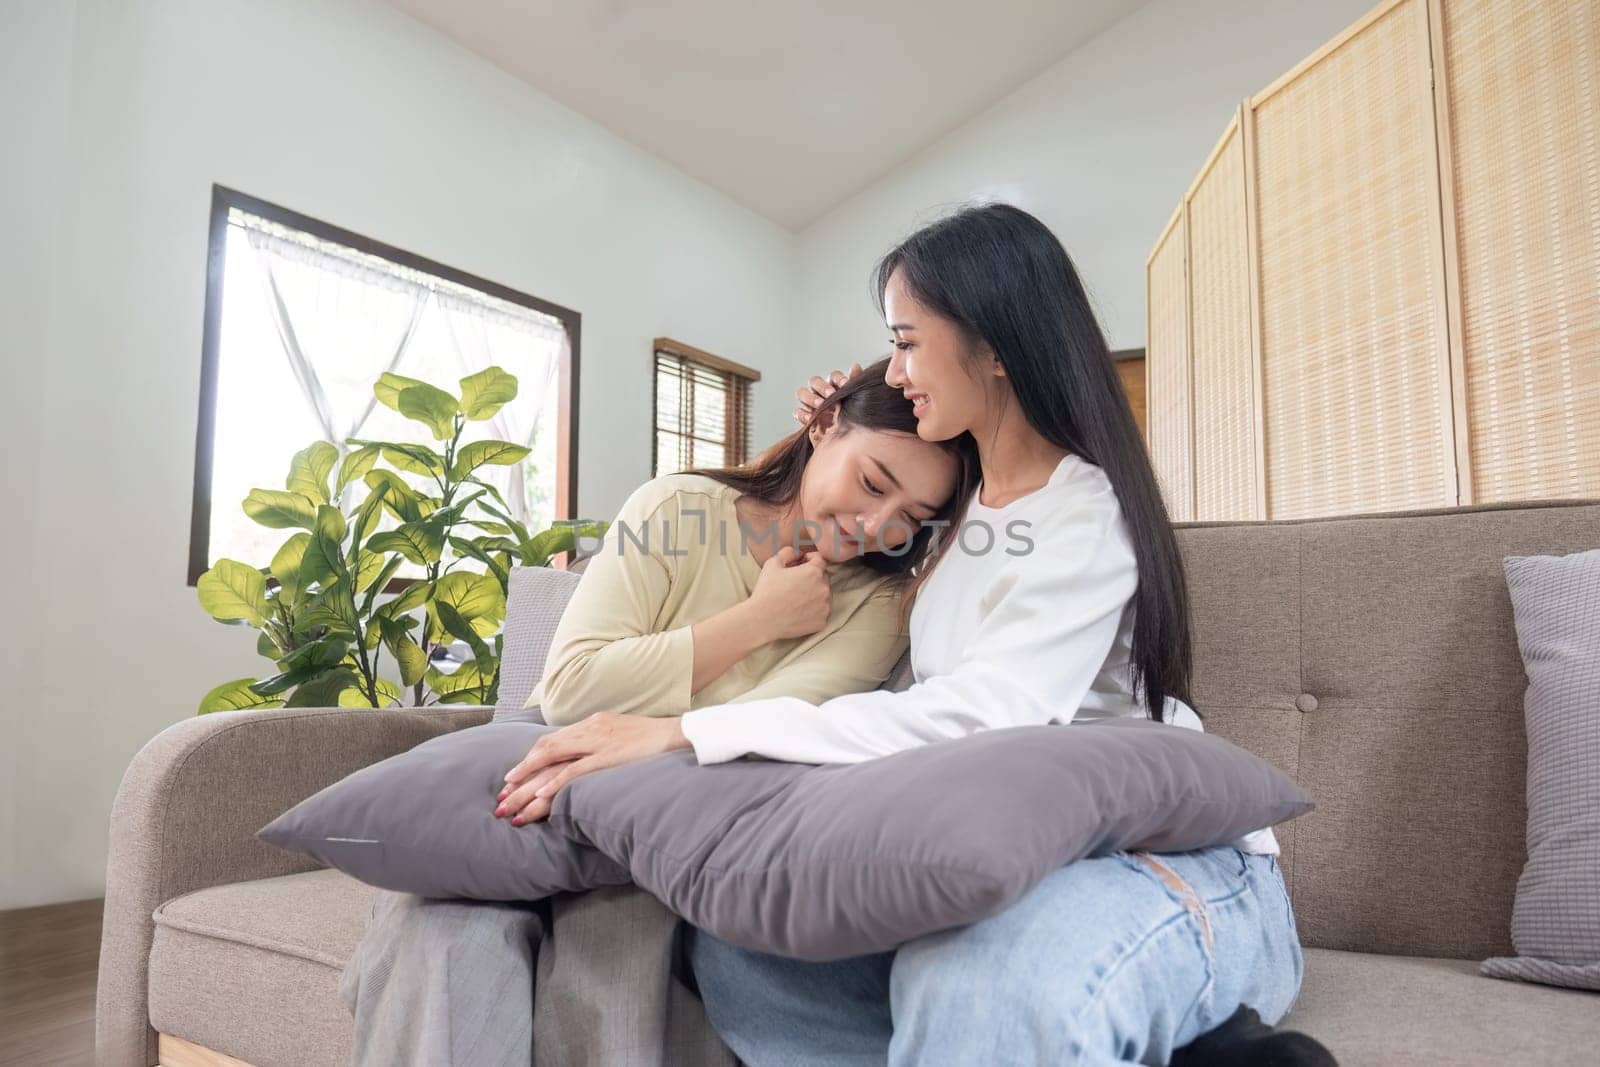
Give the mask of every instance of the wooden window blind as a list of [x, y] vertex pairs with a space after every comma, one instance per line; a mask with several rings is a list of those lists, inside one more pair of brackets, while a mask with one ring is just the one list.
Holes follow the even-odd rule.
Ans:
[[740, 466], [750, 459], [750, 386], [761, 378], [757, 371], [668, 338], [657, 338], [654, 343], [654, 380], [653, 477], [696, 467]]

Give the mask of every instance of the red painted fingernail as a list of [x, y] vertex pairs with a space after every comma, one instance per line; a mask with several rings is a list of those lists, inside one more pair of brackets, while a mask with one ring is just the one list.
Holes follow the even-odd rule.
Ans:
[[517, 815], [512, 820], [512, 824], [516, 826], [521, 826], [524, 822], [522, 815]]
[[506, 812], [505, 808], [502, 804], [495, 809], [495, 817], [500, 818], [505, 816]]

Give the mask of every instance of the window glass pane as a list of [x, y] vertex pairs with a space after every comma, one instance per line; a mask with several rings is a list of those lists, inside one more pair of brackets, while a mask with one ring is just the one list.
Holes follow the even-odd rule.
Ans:
[[[240, 504], [251, 488], [282, 489], [292, 455], [320, 438], [344, 449], [347, 438], [403, 442], [445, 448], [424, 425], [374, 401], [372, 385], [384, 369], [460, 394], [460, 379], [495, 364], [518, 377], [518, 396], [488, 419], [469, 421], [462, 440], [501, 439], [533, 449], [519, 465], [481, 467], [475, 476], [496, 488], [515, 516], [536, 531], [552, 523], [558, 477], [559, 371], [567, 339], [553, 318], [371, 256], [240, 216], [226, 230], [208, 562], [228, 556], [256, 566], [265, 565], [290, 532], [262, 527], [245, 516]], [[425, 475], [401, 473], [401, 478], [435, 496], [439, 487]], [[347, 511], [367, 495], [364, 485], [349, 487], [341, 504]], [[419, 576], [422, 568], [406, 563], [398, 576]], [[393, 528], [398, 521], [386, 515], [379, 529]]]
[[682, 469], [679, 460], [680, 443], [682, 439], [679, 435], [664, 431], [657, 431], [656, 438], [657, 446], [655, 474], [658, 476], [677, 472]]

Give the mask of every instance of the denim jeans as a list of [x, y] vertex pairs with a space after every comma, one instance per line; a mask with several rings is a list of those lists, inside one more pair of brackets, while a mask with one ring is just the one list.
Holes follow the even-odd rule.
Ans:
[[924, 936], [894, 950], [829, 962], [811, 962], [740, 948], [695, 928], [685, 928], [685, 948], [710, 1020], [731, 1050], [752, 1067], [799, 1064], [891, 1064], [897, 1067], [988, 1064], [1165, 1064], [1174, 1050], [1224, 1021], [1241, 1005], [1253, 1007], [1269, 1024], [1283, 1018], [1298, 995], [1304, 967], [1294, 920], [1276, 858], [1224, 846], [1177, 854], [1119, 853], [1077, 861], [1052, 873], [1006, 911], [967, 926]]

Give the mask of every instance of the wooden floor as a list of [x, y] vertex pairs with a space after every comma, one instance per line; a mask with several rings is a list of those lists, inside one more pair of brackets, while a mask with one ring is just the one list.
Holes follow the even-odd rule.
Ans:
[[94, 1000], [101, 927], [102, 900], [94, 900], [0, 912], [0, 1065], [88, 1065], [93, 1063]]

